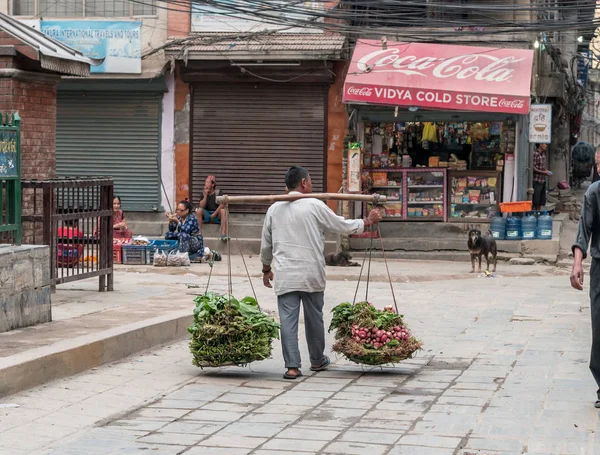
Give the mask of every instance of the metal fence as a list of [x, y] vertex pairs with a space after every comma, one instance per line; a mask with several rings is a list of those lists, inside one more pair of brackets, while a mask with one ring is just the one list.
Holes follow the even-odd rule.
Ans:
[[113, 179], [104, 177], [51, 179], [39, 181], [34, 180], [22, 181], [22, 217], [24, 242], [32, 244], [50, 245], [51, 286], [63, 283], [99, 276], [99, 291], [113, 291], [113, 257], [112, 250], [113, 236], [112, 219]]
[[21, 245], [21, 210], [20, 157], [20, 118], [18, 114], [4, 115], [0, 111], [0, 243]]

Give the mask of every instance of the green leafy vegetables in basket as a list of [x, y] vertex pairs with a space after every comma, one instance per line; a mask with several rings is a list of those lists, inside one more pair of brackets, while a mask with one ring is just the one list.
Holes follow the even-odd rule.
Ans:
[[261, 311], [256, 300], [250, 296], [238, 301], [233, 296], [221, 295], [209, 292], [195, 299], [194, 322], [188, 329], [191, 335], [190, 349], [193, 356], [193, 364], [199, 367], [214, 367], [228, 365], [244, 365], [251, 362], [271, 357], [272, 340], [279, 337], [279, 324], [271, 317]]
[[392, 306], [387, 306], [381, 311], [368, 302], [361, 302], [354, 305], [350, 303], [343, 303], [336, 306], [333, 310], [333, 316], [329, 331], [335, 330], [335, 342], [333, 346], [334, 351], [340, 353], [353, 362], [372, 365], [379, 365], [398, 362], [412, 357], [417, 350], [421, 349], [422, 343], [411, 335], [403, 320], [403, 316], [396, 313]]

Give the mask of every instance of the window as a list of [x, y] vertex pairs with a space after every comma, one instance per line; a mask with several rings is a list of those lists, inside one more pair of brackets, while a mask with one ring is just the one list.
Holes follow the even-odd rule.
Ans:
[[143, 0], [139, 1], [119, 0], [13, 0], [13, 15], [22, 16], [57, 17], [67, 17], [71, 18], [80, 17], [122, 17], [152, 15], [156, 15], [156, 0]]

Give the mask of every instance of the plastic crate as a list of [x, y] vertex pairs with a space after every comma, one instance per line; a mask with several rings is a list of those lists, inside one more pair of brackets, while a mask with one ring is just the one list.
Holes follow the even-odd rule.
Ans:
[[121, 264], [123, 263], [122, 254], [122, 244], [113, 244], [113, 263], [116, 264]]
[[135, 245], [124, 244], [122, 247], [122, 256], [123, 264], [128, 265], [145, 265], [147, 256], [148, 245]]
[[155, 240], [148, 246], [146, 260], [147, 260], [147, 264], [151, 265], [153, 264], [154, 256], [156, 250], [164, 251], [164, 252], [168, 253], [174, 250], [178, 247], [178, 240]]
[[502, 213], [512, 213], [527, 212], [531, 211], [532, 207], [532, 201], [517, 201], [515, 202], [500, 203], [500, 208]]

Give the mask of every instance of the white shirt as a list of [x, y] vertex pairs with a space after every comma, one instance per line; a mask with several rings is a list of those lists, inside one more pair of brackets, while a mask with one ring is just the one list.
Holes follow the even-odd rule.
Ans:
[[[324, 203], [317, 199], [310, 198], [289, 202], [276, 202], [268, 209], [264, 222], [261, 247], [261, 260], [264, 265], [273, 265], [276, 296], [296, 291], [307, 292], [321, 292], [325, 290], [326, 278], [324, 253], [325, 233], [335, 233], [347, 235], [363, 233], [364, 229], [364, 220], [347, 220], [338, 216]], [[300, 194], [295, 191], [289, 194]]]

